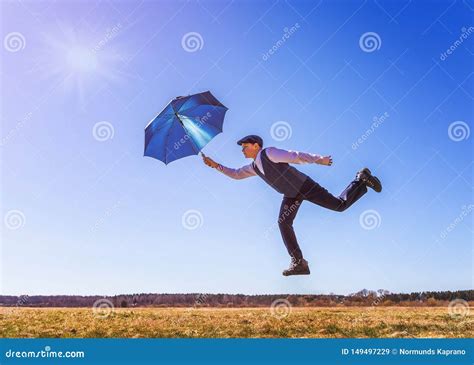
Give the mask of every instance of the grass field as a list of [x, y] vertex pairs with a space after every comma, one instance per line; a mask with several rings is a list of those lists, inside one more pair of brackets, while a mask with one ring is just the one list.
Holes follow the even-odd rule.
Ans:
[[466, 316], [453, 316], [449, 314], [446, 307], [382, 307], [378, 308], [354, 307], [344, 307], [328, 308], [292, 308], [284, 312], [275, 312], [268, 308], [237, 308], [233, 309], [199, 308], [148, 308], [118, 309], [105, 313], [98, 313], [89, 308], [0, 308], [0, 337], [36, 337], [57, 338], [107, 337], [132, 338], [187, 337], [191, 338], [214, 337], [268, 337], [320, 338], [369, 337], [451, 337], [474, 337], [474, 324], [472, 310]]

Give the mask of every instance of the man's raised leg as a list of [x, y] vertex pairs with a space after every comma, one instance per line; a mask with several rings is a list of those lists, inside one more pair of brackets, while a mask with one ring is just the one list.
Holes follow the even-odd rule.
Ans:
[[364, 195], [368, 191], [366, 186], [361, 180], [355, 180], [351, 182], [341, 194], [337, 197], [328, 192], [327, 190], [312, 180], [308, 180], [305, 184], [303, 194], [304, 199], [328, 209], [341, 212], [348, 208]]

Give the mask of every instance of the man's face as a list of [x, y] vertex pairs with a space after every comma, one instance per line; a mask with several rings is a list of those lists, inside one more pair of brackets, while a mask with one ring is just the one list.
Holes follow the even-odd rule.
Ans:
[[242, 143], [241, 148], [242, 146], [242, 153], [244, 154], [245, 158], [255, 158], [257, 155], [260, 149], [260, 147], [258, 143]]

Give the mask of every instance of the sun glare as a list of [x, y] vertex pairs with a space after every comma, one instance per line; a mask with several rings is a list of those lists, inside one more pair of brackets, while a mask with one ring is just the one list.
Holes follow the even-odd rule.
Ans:
[[72, 70], [72, 71], [83, 72], [92, 72], [97, 70], [98, 66], [97, 58], [94, 53], [90, 50], [79, 46], [75, 46], [68, 51], [66, 55], [67, 59], [67, 63]]

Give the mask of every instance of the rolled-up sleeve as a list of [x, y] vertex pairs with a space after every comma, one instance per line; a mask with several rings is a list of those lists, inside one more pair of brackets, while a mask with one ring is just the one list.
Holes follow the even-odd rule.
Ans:
[[256, 173], [252, 165], [250, 164], [237, 169], [234, 169], [223, 166], [220, 163], [219, 165], [216, 169], [224, 174], [229, 177], [235, 179], [242, 179], [254, 176], [256, 175]]
[[322, 162], [323, 157], [319, 155], [315, 154], [308, 153], [289, 150], [290, 151], [279, 149], [274, 147], [270, 147], [266, 149], [268, 158], [272, 161], [276, 163], [281, 162], [286, 163], [303, 164], [310, 163], [314, 163], [318, 164]]

